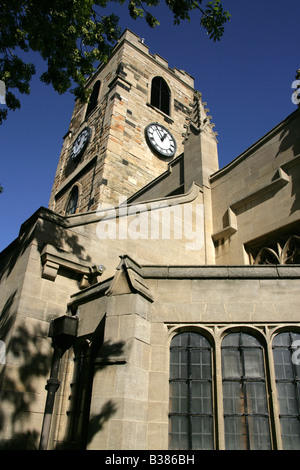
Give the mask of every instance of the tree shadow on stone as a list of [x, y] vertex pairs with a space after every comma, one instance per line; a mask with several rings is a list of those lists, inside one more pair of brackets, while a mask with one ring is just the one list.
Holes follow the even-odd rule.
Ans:
[[87, 444], [89, 444], [92, 440], [95, 435], [102, 429], [105, 423], [106, 422], [110, 419], [117, 410], [116, 404], [111, 400], [108, 400], [102, 407], [100, 413], [91, 417], [89, 421], [89, 431], [87, 439]]
[[87, 348], [86, 342], [81, 338], [73, 347], [75, 354], [74, 358], [76, 366], [74, 370], [73, 383], [70, 396], [69, 394], [70, 404], [68, 414], [69, 418], [66, 431], [65, 441], [56, 445], [56, 450], [85, 450], [92, 441], [97, 433], [101, 431], [104, 425], [117, 411], [117, 404], [111, 399], [107, 399], [97, 414], [97, 405], [95, 402], [91, 408], [93, 393], [93, 388], [94, 376], [96, 372], [119, 362], [119, 358], [123, 357], [124, 345], [124, 341], [114, 342], [109, 341], [103, 342], [103, 331], [105, 321], [103, 319], [98, 328], [94, 333], [91, 346]]
[[[125, 363], [124, 353], [125, 347], [125, 341], [112, 342], [110, 341], [104, 341], [99, 348], [94, 347], [94, 361], [93, 373], [96, 371], [102, 370], [107, 367], [111, 367], [113, 365]], [[113, 400], [108, 400], [102, 407], [100, 413], [95, 415], [96, 414], [90, 416], [88, 426], [88, 432], [86, 442], [87, 446], [98, 432], [101, 431], [104, 425], [113, 415], [117, 411], [117, 407]]]
[[[45, 333], [39, 324], [31, 325], [30, 332], [25, 325], [14, 325], [15, 313], [13, 307], [12, 309], [15, 293], [10, 296], [0, 316], [0, 330], [7, 340], [6, 349], [6, 364], [2, 366], [1, 376], [0, 425], [0, 432], [2, 436], [0, 440], [0, 450], [18, 449], [19, 450], [36, 449], [38, 444], [39, 429], [30, 429], [29, 418], [35, 407], [40, 391], [36, 385], [47, 378], [51, 359], [51, 349], [45, 346]], [[9, 423], [10, 436], [4, 436], [5, 429]], [[14, 334], [11, 337], [11, 330], [14, 326]]]
[[21, 226], [20, 233], [17, 239], [12, 242], [7, 248], [3, 250], [0, 256], [1, 267], [0, 280], [7, 278], [11, 273], [17, 262], [22, 256], [33, 241], [36, 241], [38, 250], [40, 254], [46, 244], [50, 244], [58, 250], [65, 251], [76, 256], [84, 261], [91, 261], [91, 257], [85, 254], [86, 248], [79, 242], [79, 236], [73, 232], [68, 231], [68, 227], [65, 218], [43, 207], [38, 210]]

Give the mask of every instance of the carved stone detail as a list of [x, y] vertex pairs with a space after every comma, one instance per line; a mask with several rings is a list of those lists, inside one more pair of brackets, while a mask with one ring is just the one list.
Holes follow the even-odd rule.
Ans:
[[252, 264], [256, 265], [261, 264], [298, 264], [300, 261], [300, 237], [295, 235], [291, 235], [282, 247], [278, 241], [276, 251], [274, 248], [266, 247], [261, 248], [255, 258], [252, 257]]

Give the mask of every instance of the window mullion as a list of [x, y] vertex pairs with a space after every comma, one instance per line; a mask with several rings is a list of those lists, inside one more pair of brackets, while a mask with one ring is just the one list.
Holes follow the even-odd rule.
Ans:
[[191, 391], [192, 384], [191, 377], [192, 379], [191, 362], [191, 336], [190, 333], [188, 338], [187, 353], [188, 371], [187, 375], [188, 397], [188, 433], [189, 449], [192, 449], [192, 416], [191, 412], [192, 408], [192, 389]]
[[240, 343], [239, 347], [241, 366], [242, 374], [241, 379], [241, 383], [242, 393], [244, 404], [244, 413], [246, 437], [247, 447], [249, 449], [251, 449], [250, 444], [249, 418], [248, 417], [252, 415], [249, 410], [248, 401], [247, 391], [246, 382], [247, 384], [245, 365], [245, 359], [244, 348], [242, 344], [241, 343], [241, 332], [240, 335]]

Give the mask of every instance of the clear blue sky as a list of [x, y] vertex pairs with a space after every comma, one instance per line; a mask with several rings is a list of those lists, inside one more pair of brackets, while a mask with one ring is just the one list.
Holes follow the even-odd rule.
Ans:
[[[120, 16], [121, 30], [128, 28], [144, 39], [151, 53], [158, 53], [168, 61], [170, 66], [185, 70], [195, 78], [195, 88], [200, 91], [210, 110], [218, 134], [220, 167], [224, 166], [297, 108], [291, 101], [292, 90], [291, 85], [295, 78], [296, 70], [300, 68], [299, 0], [223, 0], [224, 7], [231, 12], [232, 18], [225, 30], [225, 34], [220, 42], [213, 43], [199, 27], [199, 17], [196, 12], [191, 23], [183, 23], [179, 26], [173, 26], [172, 16], [164, 5], [155, 10], [162, 24], [152, 31], [143, 20], [131, 21], [125, 6], [117, 8], [116, 4], [111, 5]], [[73, 94], [58, 95], [48, 86], [41, 83], [38, 78], [44, 70], [44, 64], [37, 54], [34, 58], [38, 72], [32, 83], [30, 96], [21, 96], [22, 108], [10, 114], [8, 120], [0, 128], [0, 181], [5, 191], [0, 197], [0, 251], [16, 238], [21, 224], [41, 206], [47, 207], [64, 135], [68, 129], [74, 103]]]

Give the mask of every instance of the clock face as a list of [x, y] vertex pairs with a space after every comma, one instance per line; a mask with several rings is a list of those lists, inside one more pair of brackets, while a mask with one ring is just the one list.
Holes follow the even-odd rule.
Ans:
[[146, 135], [148, 142], [149, 146], [157, 153], [161, 156], [168, 157], [173, 157], [176, 152], [176, 142], [174, 138], [170, 132], [163, 126], [156, 123], [151, 123], [146, 128]]
[[83, 151], [86, 147], [89, 141], [91, 132], [89, 128], [87, 126], [78, 136], [73, 144], [71, 151], [71, 156], [72, 160], [75, 160], [79, 158]]

